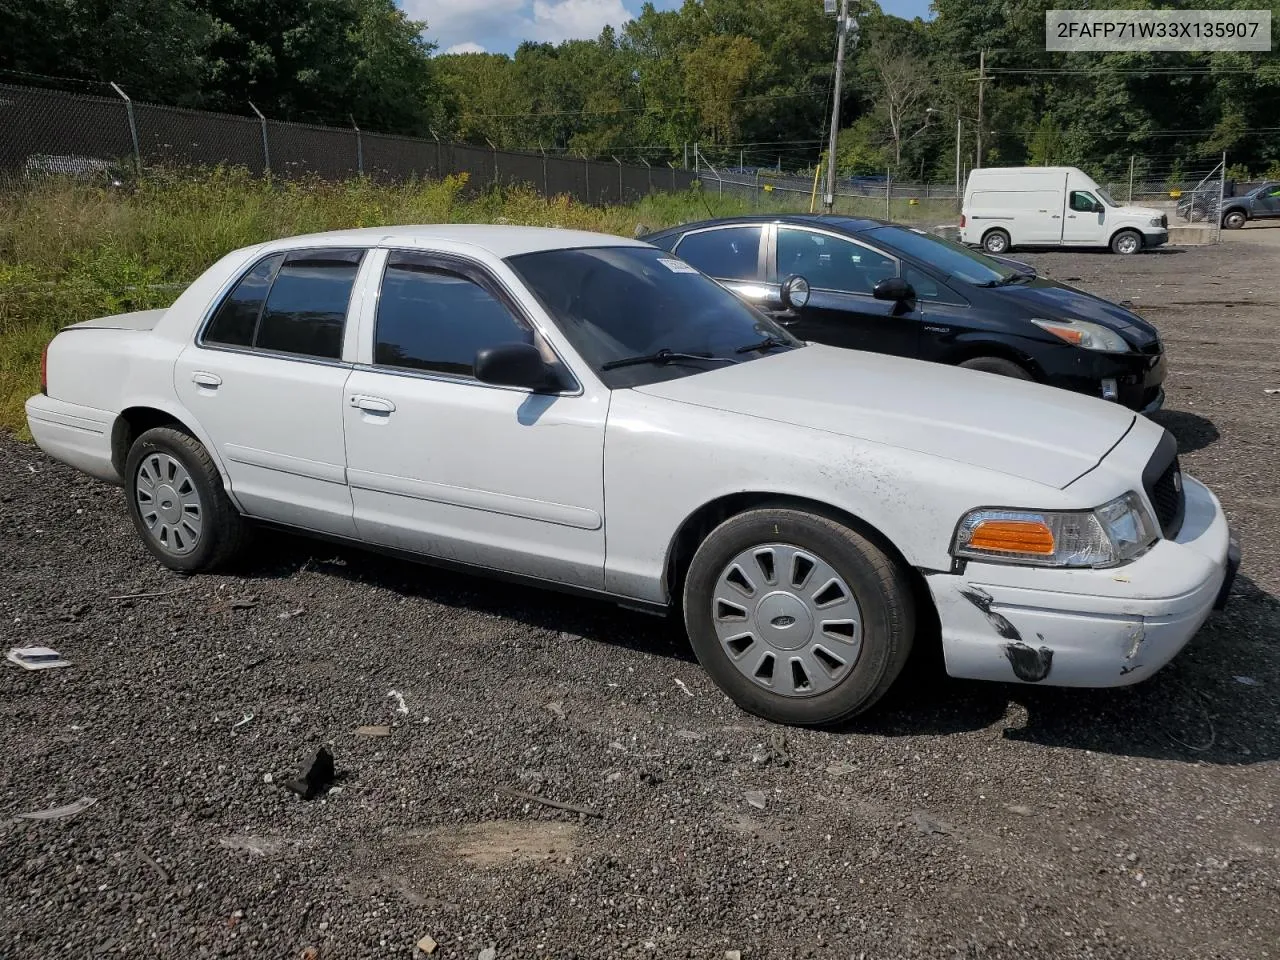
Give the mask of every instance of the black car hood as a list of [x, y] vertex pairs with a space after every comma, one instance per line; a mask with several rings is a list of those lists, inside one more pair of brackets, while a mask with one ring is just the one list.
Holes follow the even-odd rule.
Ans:
[[1000, 288], [1001, 293], [1013, 300], [1024, 303], [1029, 316], [1055, 320], [1079, 319], [1098, 323], [1121, 334], [1126, 340], [1141, 350], [1156, 342], [1158, 335], [1156, 328], [1136, 314], [1116, 304], [1047, 278], [1038, 277], [1030, 282], [1013, 284]]

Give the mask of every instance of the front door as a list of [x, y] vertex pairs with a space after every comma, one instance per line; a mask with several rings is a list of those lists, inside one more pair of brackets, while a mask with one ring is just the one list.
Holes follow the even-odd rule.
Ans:
[[1260, 192], [1254, 203], [1254, 216], [1267, 218], [1280, 217], [1280, 184], [1271, 184]]
[[175, 389], [181, 401], [213, 444], [227, 472], [231, 494], [248, 515], [348, 538], [355, 535], [351, 497], [345, 479], [342, 402], [351, 365], [343, 360], [348, 310], [357, 315], [352, 293], [365, 249], [310, 249], [272, 255], [254, 265], [223, 300], [195, 342], [182, 351], [175, 366]]
[[1068, 190], [1064, 214], [1064, 225], [1062, 239], [1063, 244], [1096, 245], [1105, 245], [1107, 238], [1106, 209], [1102, 201], [1086, 190]]
[[603, 450], [609, 391], [584, 387], [552, 395], [482, 384], [473, 376], [473, 361], [479, 349], [513, 341], [535, 343], [553, 363], [560, 361], [534, 328], [526, 312], [482, 265], [460, 257], [392, 249], [376, 254], [385, 260], [379, 297], [370, 297], [361, 324], [361, 361], [347, 383], [343, 402], [349, 482], [359, 536], [370, 542], [461, 563], [595, 589], [604, 586]]
[[900, 275], [897, 259], [864, 244], [820, 230], [779, 224], [776, 229], [774, 268], [776, 283], [796, 274], [809, 282], [811, 294], [807, 306], [793, 312], [783, 310], [775, 318], [799, 338], [835, 346], [908, 357], [916, 355], [920, 311], [917, 301], [898, 302], [875, 299], [871, 292], [880, 280]]

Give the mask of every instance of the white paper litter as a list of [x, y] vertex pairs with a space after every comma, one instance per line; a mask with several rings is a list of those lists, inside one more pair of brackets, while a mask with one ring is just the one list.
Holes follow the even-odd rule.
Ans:
[[35, 647], [17, 647], [10, 649], [5, 659], [28, 670], [40, 670], [71, 666], [70, 661], [66, 660], [56, 651], [47, 647], [39, 646]]

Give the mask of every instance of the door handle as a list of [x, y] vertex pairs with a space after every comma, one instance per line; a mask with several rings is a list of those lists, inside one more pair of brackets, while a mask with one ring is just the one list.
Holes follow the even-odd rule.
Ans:
[[1070, 219], [1075, 219], [1077, 218], [1075, 214], [1071, 214], [1066, 216]]
[[222, 381], [221, 377], [213, 373], [201, 371], [197, 371], [192, 374], [192, 382], [199, 386], [211, 389], [215, 389], [221, 385]]
[[391, 401], [381, 398], [364, 395], [352, 395], [350, 399], [351, 405], [366, 412], [386, 415], [392, 413], [397, 408]]

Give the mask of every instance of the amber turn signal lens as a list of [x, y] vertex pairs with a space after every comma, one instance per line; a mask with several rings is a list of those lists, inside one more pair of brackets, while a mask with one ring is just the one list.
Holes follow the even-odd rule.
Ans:
[[1040, 522], [1009, 520], [986, 520], [979, 523], [969, 535], [968, 547], [981, 550], [1049, 556], [1055, 552], [1054, 536], [1048, 526]]

